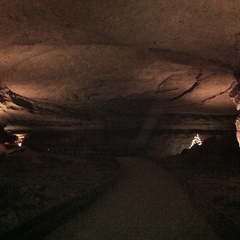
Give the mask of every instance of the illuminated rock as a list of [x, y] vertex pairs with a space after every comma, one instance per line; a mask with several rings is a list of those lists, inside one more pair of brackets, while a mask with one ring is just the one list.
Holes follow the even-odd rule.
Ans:
[[[49, 2], [10, 1], [2, 0], [0, 12], [1, 17], [0, 26], [1, 30], [0, 43], [0, 72], [1, 76], [0, 103], [0, 122], [29, 126], [71, 125], [80, 128], [153, 128], [161, 125], [161, 121], [167, 122], [160, 117], [167, 114], [178, 115], [200, 115], [227, 116], [236, 114], [236, 109], [228, 95], [237, 82], [233, 73], [239, 68], [239, 35], [240, 23], [235, 20], [239, 17], [240, 4], [236, 1], [225, 3], [219, 0], [206, 2], [200, 1], [194, 3], [184, 0], [177, 2], [164, 0], [159, 2], [141, 0], [121, 1], [101, 1], [91, 0], [83, 3], [75, 0], [58, 2], [54, 0]], [[166, 128], [178, 127], [178, 124], [172, 124], [171, 120]], [[213, 123], [209, 121], [208, 125], [212, 127]]]
[[195, 144], [196, 146], [196, 144], [200, 146], [201, 144], [202, 146], [202, 141], [200, 137], [199, 138], [199, 134], [198, 134], [195, 136], [194, 137], [191, 144], [189, 148], [190, 150]]

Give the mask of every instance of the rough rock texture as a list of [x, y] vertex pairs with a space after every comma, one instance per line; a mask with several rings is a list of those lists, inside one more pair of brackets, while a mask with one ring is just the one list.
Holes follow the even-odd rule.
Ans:
[[33, 124], [63, 124], [81, 127], [100, 128], [119, 127], [119, 124], [129, 128], [155, 126], [162, 114], [188, 114], [231, 115], [236, 113], [235, 107], [228, 95], [236, 83], [233, 70], [239, 71], [239, 39], [240, 26], [239, 15], [240, 3], [233, 1], [226, 3], [220, 0], [191, 2], [183, 0], [177, 2], [165, 0], [161, 1], [149, 0], [112, 1], [108, 0], [99, 1], [93, 0], [83, 2], [74, 0], [68, 1], [31, 1], [1, 0], [0, 15], [0, 60], [1, 88], [0, 92], [1, 122], [26, 125]]
[[[121, 175], [118, 164], [113, 158], [107, 161], [101, 155], [97, 158], [89, 160], [82, 158], [70, 156], [62, 156], [54, 154], [44, 154], [27, 149], [16, 154], [11, 154], [1, 158], [0, 165], [0, 232], [1, 239], [5, 239], [1, 235], [8, 230], [12, 229], [19, 225], [36, 216], [45, 212], [46, 216], [50, 217], [46, 211], [72, 199], [81, 197], [93, 191], [109, 184], [110, 181]], [[31, 230], [31, 225], [24, 230], [27, 232]], [[34, 220], [35, 224], [42, 220]], [[6, 239], [17, 239], [13, 237], [8, 237]], [[68, 208], [69, 203], [64, 208]]]
[[105, 0], [100, 1], [92, 0], [82, 2], [75, 0], [59, 2], [55, 0], [47, 1], [36, 1], [24, 0], [20, 2], [16, 0], [1, 0], [1, 44], [2, 48], [12, 47], [14, 45], [40, 45], [42, 44], [53, 45], [57, 44], [74, 45], [81, 43], [91, 43], [133, 45], [145, 46], [149, 48], [170, 49], [180, 52], [185, 52], [209, 59], [213, 59], [230, 64], [239, 65], [238, 56], [240, 27], [239, 14], [240, 2], [232, 0], [226, 3], [220, 0], [206, 1], [191, 1], [186, 0], [174, 1], [164, 0], [160, 1], [152, 0], [115, 0], [117, 1]]
[[[239, 107], [240, 99], [240, 85], [239, 83], [236, 85], [235, 86], [230, 93], [230, 97], [231, 97], [236, 106], [238, 111], [240, 110], [240, 105]], [[240, 116], [238, 116], [235, 122], [236, 130], [236, 136], [240, 147]], [[237, 78], [238, 80], [239, 82], [239, 77]]]
[[[40, 121], [75, 121], [85, 123], [91, 121], [91, 125], [101, 126], [106, 124], [110, 125], [115, 122], [134, 122], [129, 124], [130, 129], [137, 121], [141, 125], [149, 119], [157, 120], [159, 116], [166, 113], [195, 114], [211, 114], [226, 115], [235, 113], [235, 107], [228, 95], [235, 83], [232, 71], [226, 68], [187, 56], [164, 51], [152, 51], [135, 48], [100, 46], [79, 46], [68, 49], [68, 53], [61, 49], [49, 52], [43, 60], [38, 57], [33, 57], [25, 61], [9, 55], [9, 61], [15, 61], [18, 70], [8, 70], [6, 74], [2, 73], [2, 81], [5, 85], [1, 90], [1, 107], [4, 113], [1, 117], [5, 121], [23, 120]], [[174, 62], [175, 55], [180, 56], [182, 61]], [[89, 53], [88, 62], [80, 57]], [[67, 58], [72, 58], [72, 64], [66, 64]]]

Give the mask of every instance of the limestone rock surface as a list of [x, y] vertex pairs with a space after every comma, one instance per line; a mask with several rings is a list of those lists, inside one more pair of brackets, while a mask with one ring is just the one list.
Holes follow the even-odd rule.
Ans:
[[147, 126], [149, 121], [154, 125], [160, 115], [168, 114], [233, 115], [237, 113], [229, 94], [237, 83], [234, 73], [239, 70], [239, 41], [240, 23], [239, 18], [240, 3], [236, 1], [224, 2], [220, 0], [208, 1], [192, 1], [184, 0], [178, 1], [132, 0], [128, 1], [92, 0], [83, 2], [75, 0], [65, 1], [33, 1], [1, 0], [0, 17], [0, 72], [1, 76], [0, 85], [0, 120], [3, 125], [7, 123], [27, 125], [36, 123], [41, 124], [73, 124], [80, 127], [116, 127], [127, 124], [130, 128], [136, 124], [140, 127]]

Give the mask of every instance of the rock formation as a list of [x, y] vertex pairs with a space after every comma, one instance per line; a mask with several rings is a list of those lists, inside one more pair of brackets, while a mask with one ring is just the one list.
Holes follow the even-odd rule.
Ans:
[[[77, 0], [63, 1], [31, 1], [1, 0], [0, 17], [0, 70], [1, 78], [0, 101], [0, 123], [24, 126], [72, 126], [78, 128], [137, 128], [141, 129], [156, 128], [194, 128], [198, 127], [208, 129], [229, 128], [228, 116], [237, 115], [237, 109], [228, 94], [235, 89], [231, 96], [238, 105], [236, 74], [240, 66], [239, 56], [240, 42], [240, 24], [239, 17], [240, 3], [236, 1], [225, 2], [220, 0], [208, 1], [194, 1], [183, 0], [179, 1], [131, 0], [102, 1], [92, 0], [82, 2]], [[210, 115], [224, 119], [219, 126], [215, 120], [207, 120]], [[190, 124], [186, 119], [192, 119]]]

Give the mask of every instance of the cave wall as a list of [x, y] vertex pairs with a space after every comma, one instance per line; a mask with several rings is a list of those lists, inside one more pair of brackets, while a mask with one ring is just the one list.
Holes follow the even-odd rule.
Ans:
[[239, 65], [238, 57], [239, 41], [239, 31], [240, 27], [239, 14], [240, 3], [237, 1], [232, 1], [224, 2], [220, 0], [206, 1], [190, 1], [186, 0], [174, 1], [164, 0], [160, 1], [152, 0], [104, 0], [100, 1], [94, 0], [84, 1], [72, 0], [68, 1], [64, 0], [60, 2], [55, 0], [45, 1], [36, 1], [24, 0], [20, 2], [16, 0], [1, 0], [1, 6], [0, 10], [1, 20], [1, 36], [0, 41], [2, 49], [18, 45], [32, 46], [35, 45], [50, 45], [63, 44], [67, 46], [81, 44], [97, 44], [112, 45], [119, 44], [124, 46], [128, 45], [159, 49], [170, 49], [174, 51], [187, 53], [207, 59], [212, 59], [235, 66]]
[[[154, 129], [183, 129], [214, 128], [229, 129], [229, 117], [237, 114], [236, 108], [229, 94], [237, 83], [234, 73], [239, 69], [239, 37], [240, 21], [238, 21], [240, 5], [237, 1], [224, 2], [219, 0], [190, 2], [186, 0], [177, 1], [133, 0], [127, 1], [93, 0], [81, 2], [75, 0], [65, 1], [33, 1], [1, 0], [0, 15], [1, 19], [0, 24], [1, 33], [0, 40], [0, 121], [2, 125], [8, 124], [9, 129], [20, 129], [25, 127], [38, 128], [115, 129], [143, 129], [150, 132]], [[212, 116], [219, 116], [219, 121], [209, 120]]]
[[[229, 96], [230, 91], [236, 83], [233, 71], [227, 68], [205, 60], [194, 58], [185, 54], [179, 54], [168, 51], [157, 51], [135, 48], [100, 46], [79, 46], [68, 50], [67, 54], [63, 49], [52, 51], [45, 54], [25, 59], [24, 54], [20, 54], [17, 59], [13, 53], [8, 55], [9, 64], [14, 62], [14, 66], [5, 73], [2, 73], [1, 103], [3, 114], [1, 115], [2, 121], [16, 122], [24, 125], [24, 121], [30, 125], [37, 121], [42, 125], [57, 124], [73, 125], [80, 128], [90, 127], [95, 128], [147, 128], [151, 125], [161, 125], [160, 118], [167, 119], [162, 122], [170, 128], [177, 124], [177, 120], [171, 119], [176, 123], [171, 125], [171, 120], [163, 116], [191, 114], [200, 115], [233, 115], [237, 113], [235, 107]], [[178, 56], [178, 61], [174, 58]], [[179, 121], [179, 125], [184, 123]]]

